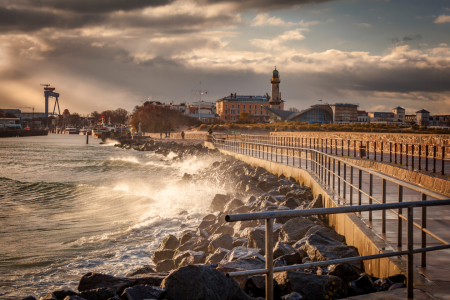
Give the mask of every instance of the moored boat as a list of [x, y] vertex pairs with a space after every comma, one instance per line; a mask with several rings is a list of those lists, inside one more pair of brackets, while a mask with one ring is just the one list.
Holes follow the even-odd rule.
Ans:
[[69, 127], [65, 128], [63, 133], [66, 134], [77, 134], [79, 133], [78, 129]]

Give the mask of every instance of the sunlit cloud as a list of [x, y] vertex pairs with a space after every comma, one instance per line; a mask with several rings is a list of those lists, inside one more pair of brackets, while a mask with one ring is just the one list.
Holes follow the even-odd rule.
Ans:
[[442, 23], [446, 23], [450, 22], [450, 16], [445, 15], [441, 15], [433, 22], [437, 24]]

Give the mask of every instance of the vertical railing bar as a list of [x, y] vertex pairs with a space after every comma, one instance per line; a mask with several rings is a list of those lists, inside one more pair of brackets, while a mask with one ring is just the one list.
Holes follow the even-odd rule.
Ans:
[[[422, 229], [423, 229], [427, 227], [427, 207], [422, 207], [421, 210], [421, 223]], [[426, 248], [427, 244], [427, 234], [422, 230], [421, 231], [421, 248]], [[421, 255], [421, 265], [422, 267], [426, 267], [426, 252], [422, 252]], [[422, 202], [427, 200], [427, 196], [423, 193], [421, 193], [421, 198]]]
[[[372, 199], [373, 193], [373, 174], [369, 174], [369, 205], [371, 205], [373, 201]], [[372, 219], [372, 211], [369, 211], [369, 220], [371, 223]]]
[[413, 207], [408, 207], [407, 226], [407, 246], [408, 250], [407, 261], [407, 298], [413, 298], [413, 243]]
[[273, 243], [273, 218], [269, 218], [265, 220], [266, 229], [265, 236], [265, 263], [265, 268], [269, 271], [266, 275], [266, 287], [265, 291], [267, 300], [273, 300]]
[[[383, 179], [382, 182], [382, 204], [385, 204], [386, 202], [386, 179]], [[386, 233], [386, 210], [382, 210], [382, 233]]]
[[[402, 214], [402, 208], [399, 208], [398, 211], [398, 222], [397, 241], [397, 246], [400, 247], [402, 246], [402, 218], [400, 217]], [[403, 202], [403, 186], [399, 185], [398, 188], [398, 201], [399, 203]]]
[[351, 166], [350, 171], [350, 187], [349, 191], [350, 195], [350, 205], [353, 205], [353, 166]]

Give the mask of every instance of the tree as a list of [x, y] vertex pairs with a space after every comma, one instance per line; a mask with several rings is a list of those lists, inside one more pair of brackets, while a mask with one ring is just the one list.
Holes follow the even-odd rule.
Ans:
[[0, 109], [0, 117], [3, 117], [3, 110]]
[[94, 124], [98, 124], [99, 120], [100, 122], [101, 115], [98, 111], [94, 111], [90, 114], [94, 119]]
[[251, 117], [250, 113], [245, 112], [241, 112], [238, 117], [240, 122], [245, 123], [250, 123], [251, 121]]
[[128, 111], [122, 108], [119, 108], [115, 110], [115, 121], [120, 124], [122, 124], [122, 125], [126, 123], [128, 116]]
[[79, 114], [75, 112], [73, 113], [69, 116], [69, 123], [75, 126], [79, 126], [81, 123], [81, 118]]
[[288, 109], [289, 111], [294, 112], [300, 112], [300, 110], [294, 107], [292, 107]]

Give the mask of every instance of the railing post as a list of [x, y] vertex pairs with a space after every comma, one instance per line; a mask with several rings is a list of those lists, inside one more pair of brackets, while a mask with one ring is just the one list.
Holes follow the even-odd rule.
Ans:
[[266, 300], [273, 300], [273, 218], [269, 218], [265, 220], [265, 247], [265, 268], [269, 271], [266, 275]]
[[351, 166], [350, 171], [350, 187], [349, 191], [350, 201], [350, 205], [354, 204], [353, 203], [353, 166]]
[[[373, 193], [373, 174], [369, 174], [369, 205], [371, 205], [373, 201], [372, 199]], [[372, 211], [369, 211], [369, 221], [372, 221]]]
[[389, 142], [389, 162], [392, 162], [392, 144], [393, 143]]
[[376, 141], [373, 142], [374, 148], [374, 159], [376, 162], [377, 152], [377, 148], [376, 150], [377, 145]]
[[383, 141], [381, 141], [381, 150], [380, 148], [381, 156], [381, 161], [385, 160], [384, 159], [383, 155], [384, 157], [383, 146]]
[[337, 177], [338, 183], [338, 194], [340, 198], [340, 164], [341, 166], [340, 161], [338, 161], [338, 179]]
[[418, 164], [418, 169], [421, 170], [421, 149], [422, 151], [421, 146], [421, 144], [419, 144], [418, 149], [418, 153], [419, 151], [418, 156], [419, 157]]
[[344, 142], [342, 138], [341, 141], [341, 156], [344, 156]]
[[[386, 202], [386, 179], [383, 179], [382, 182], [382, 204], [385, 204]], [[386, 233], [386, 210], [382, 210], [382, 233]]]
[[403, 148], [403, 144], [400, 144], [400, 165], [403, 165], [403, 154], [402, 156]]
[[346, 183], [347, 179], [346, 172], [346, 163], [343, 163], [343, 174], [344, 172], [343, 177], [344, 177], [343, 180], [343, 198], [345, 201], [346, 197]]
[[366, 145], [367, 152], [366, 150], [367, 159], [369, 159], [370, 158], [369, 153], [369, 144], [370, 146], [369, 141], [367, 141], [367, 147]]
[[426, 167], [425, 165], [425, 170], [428, 171], [428, 155], [429, 151], [428, 146], [427, 144], [425, 147], [425, 153], [426, 151], [425, 156], [425, 163]]
[[411, 151], [411, 162], [412, 170], [414, 170], [414, 154], [415, 148], [413, 143], [411, 146], [412, 153]]
[[436, 173], [436, 149], [437, 149], [436, 145], [433, 145], [433, 173]]
[[328, 187], [330, 187], [331, 181], [330, 182], [331, 168], [331, 158], [327, 156], [328, 162]]
[[394, 143], [394, 161], [395, 159], [394, 163], [397, 164], [397, 143]]
[[441, 174], [444, 175], [445, 175], [445, 169], [444, 171], [445, 164], [444, 166], [445, 152], [445, 148], [443, 145], [441, 149], [442, 155], [441, 160], [442, 158], [441, 165]]
[[[425, 206], [421, 208], [421, 224], [422, 228], [421, 233], [421, 248], [426, 248], [427, 244], [426, 240], [427, 236], [427, 234], [422, 230], [427, 227], [427, 206], [426, 208]], [[421, 265], [422, 267], [426, 267], [426, 252], [422, 252], [421, 255]], [[421, 199], [422, 201], [426, 201], [427, 197], [426, 195], [422, 193], [421, 195]]]
[[[397, 240], [397, 246], [400, 247], [402, 246], [402, 218], [400, 217], [402, 213], [402, 208], [399, 208], [398, 211], [399, 216], [398, 217], [398, 221]], [[398, 188], [398, 201], [399, 203], [403, 202], [403, 186], [399, 185]]]
[[408, 153], [409, 147], [408, 146], [410, 145], [406, 144], [405, 160], [406, 166], [410, 165], [409, 164], [408, 159]]
[[413, 207], [408, 207], [407, 226], [407, 248], [408, 252], [407, 257], [407, 298], [413, 298], [413, 254]]
[[361, 191], [362, 187], [362, 171], [363, 170], [359, 169], [359, 173], [358, 188], [359, 189], [358, 194], [358, 205], [361, 205], [362, 203], [362, 195]]
[[333, 191], [335, 191], [335, 160], [333, 157], [333, 182], [332, 187], [333, 185]]
[[353, 140], [353, 147], [354, 157], [356, 157], [356, 140]]

